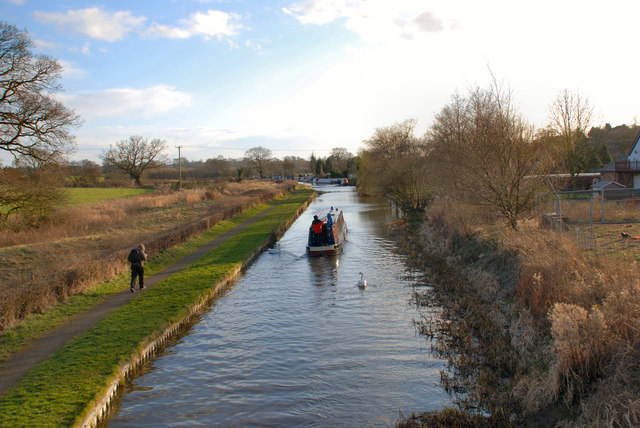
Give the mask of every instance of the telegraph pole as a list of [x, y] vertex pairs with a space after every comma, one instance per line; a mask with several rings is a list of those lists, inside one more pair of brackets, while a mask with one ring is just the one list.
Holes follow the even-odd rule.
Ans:
[[181, 146], [174, 146], [178, 149], [179, 157], [179, 190], [181, 187], [181, 149], [183, 146], [179, 145]]

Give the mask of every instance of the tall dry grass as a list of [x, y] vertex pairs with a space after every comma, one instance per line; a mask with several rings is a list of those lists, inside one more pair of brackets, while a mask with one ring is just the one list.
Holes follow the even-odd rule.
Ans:
[[[615, 222], [636, 221], [640, 220], [640, 201], [636, 199], [614, 200], [604, 198], [604, 205], [600, 196], [594, 196], [592, 203], [589, 201], [587, 192], [585, 192], [585, 198], [571, 198], [561, 199], [560, 209], [563, 216], [567, 218], [569, 222], [588, 222], [591, 220], [597, 222], [601, 221], [603, 210], [606, 222]], [[554, 212], [558, 209], [557, 205], [557, 201], [550, 197], [546, 197], [544, 201], [539, 201], [537, 208], [540, 213], [547, 213]]]
[[[492, 391], [497, 396], [508, 392], [516, 403], [513, 407], [521, 420], [549, 422], [555, 414], [554, 424], [576, 425], [637, 426], [640, 419], [640, 274], [637, 263], [630, 264], [602, 253], [589, 252], [578, 248], [567, 234], [561, 235], [541, 229], [535, 220], [522, 222], [517, 232], [495, 222], [490, 215], [446, 199], [435, 200], [428, 213], [429, 224], [421, 238], [426, 251], [440, 253], [450, 266], [474, 284], [471, 288], [483, 306], [492, 302], [495, 322], [501, 323], [517, 356], [519, 369], [514, 373], [507, 391]], [[486, 341], [478, 331], [474, 340]], [[469, 328], [483, 330], [482, 326], [476, 325]]]
[[223, 194], [213, 193], [206, 189], [190, 189], [176, 192], [162, 192], [125, 198], [115, 199], [64, 209], [57, 213], [50, 221], [35, 228], [25, 227], [19, 224], [20, 218], [16, 215], [14, 226], [0, 233], [0, 248], [8, 246], [43, 242], [71, 237], [86, 233], [87, 229], [106, 229], [127, 221], [132, 221], [136, 213], [146, 209], [166, 207], [189, 204], [222, 198]]
[[[563, 283], [541, 279], [536, 280], [536, 295], [545, 297], [545, 305], [538, 301], [538, 306], [548, 306], [547, 319], [548, 328], [542, 330], [550, 340], [549, 345], [540, 347], [549, 363], [548, 369], [530, 373], [519, 388], [527, 408], [534, 411], [559, 402], [569, 407], [576, 407], [577, 420], [587, 424], [602, 423], [624, 426], [631, 420], [639, 421], [640, 415], [640, 383], [631, 380], [640, 380], [640, 366], [629, 362], [640, 360], [640, 292], [637, 265], [624, 266], [619, 262], [599, 262], [583, 264], [583, 269], [574, 271]], [[572, 254], [566, 259], [569, 265], [582, 264], [583, 258]], [[544, 278], [552, 277], [547, 270]], [[545, 266], [538, 266], [540, 272]]]
[[121, 199], [116, 199], [67, 209], [56, 221], [43, 225], [37, 230], [22, 229], [13, 231], [3, 231], [0, 235], [0, 255], [8, 262], [0, 272], [0, 331], [15, 325], [31, 313], [40, 313], [71, 295], [83, 292], [96, 285], [127, 271], [126, 256], [130, 248], [143, 241], [150, 257], [165, 249], [170, 248], [251, 207], [282, 195], [295, 187], [296, 182], [270, 183], [249, 181], [243, 184], [231, 184], [225, 188], [190, 189], [177, 192], [162, 191], [157, 194]]

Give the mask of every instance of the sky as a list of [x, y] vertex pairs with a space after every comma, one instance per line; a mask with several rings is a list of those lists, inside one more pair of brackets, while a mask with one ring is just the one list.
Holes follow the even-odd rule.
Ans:
[[492, 77], [511, 92], [518, 110], [538, 128], [547, 125], [549, 105], [564, 88], [586, 96], [596, 112], [595, 126], [632, 124], [640, 114], [640, 89], [637, 26], [640, 4], [637, 0], [594, 1], [590, 0], [276, 0], [105, 0], [98, 2], [71, 0], [0, 0], [0, 20], [28, 31], [35, 44], [36, 53], [53, 57], [63, 65], [62, 90], [56, 97], [82, 117], [83, 125], [75, 131], [77, 149], [70, 157], [74, 160], [88, 159], [100, 162], [100, 155], [114, 143], [135, 135], [166, 140], [168, 157], [177, 158], [179, 145], [183, 157], [193, 161], [217, 157], [240, 158], [251, 147], [262, 146], [271, 150], [274, 156], [327, 157], [333, 147], [343, 147], [355, 154], [377, 129], [412, 118], [418, 121], [417, 135], [422, 135], [453, 94], [491, 85]]

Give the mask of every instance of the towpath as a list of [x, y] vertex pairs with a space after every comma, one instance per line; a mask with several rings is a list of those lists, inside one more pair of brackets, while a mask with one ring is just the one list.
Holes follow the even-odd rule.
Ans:
[[286, 199], [260, 213], [243, 223], [216, 238], [174, 264], [155, 274], [145, 278], [145, 289], [132, 294], [128, 287], [123, 291], [111, 296], [96, 306], [72, 318], [61, 325], [49, 331], [26, 348], [10, 357], [0, 368], [0, 396], [6, 392], [18, 383], [27, 372], [43, 361], [74, 337], [88, 330], [115, 310], [127, 302], [137, 294], [146, 290], [177, 272], [187, 267], [214, 249], [239, 232], [245, 229], [288, 199]]

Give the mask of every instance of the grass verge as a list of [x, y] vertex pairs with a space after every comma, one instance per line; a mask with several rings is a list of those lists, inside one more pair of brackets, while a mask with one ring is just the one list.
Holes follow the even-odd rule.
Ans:
[[[311, 195], [311, 191], [305, 190], [293, 196], [258, 221], [228, 240], [186, 269], [157, 284], [118, 309], [87, 332], [70, 342], [29, 373], [18, 385], [0, 398], [0, 426], [69, 426], [78, 422], [102, 393], [121, 367], [148, 342], [170, 325], [182, 319], [188, 312], [191, 306], [208, 295], [214, 285], [240, 266], [255, 249], [272, 237], [274, 224], [285, 224]], [[198, 239], [204, 243], [220, 232], [211, 230]], [[234, 222], [241, 222], [241, 218], [235, 218]], [[249, 218], [251, 213], [245, 213], [244, 217]]]
[[[23, 383], [0, 399], [0, 426], [33, 426], [32, 416], [42, 415], [39, 409], [44, 404], [39, 401], [48, 394], [58, 408], [44, 413], [60, 414], [65, 421], [48, 419], [40, 425], [70, 424], [67, 406], [59, 403], [80, 402], [91, 402], [81, 391], [85, 388], [69, 387], [70, 392], [77, 389], [82, 398], [76, 400], [61, 391], [60, 385], [73, 385], [65, 376], [77, 377], [81, 384], [91, 383], [93, 390], [104, 388], [105, 381], [104, 374], [109, 372], [113, 375], [120, 363], [139, 348], [144, 339], [182, 316], [185, 310], [216, 283], [233, 270], [256, 248], [267, 240], [274, 233], [274, 225], [283, 225], [311, 195], [311, 191], [305, 190], [293, 196], [246, 230], [230, 239], [186, 271], [180, 272], [146, 292], [108, 318], [115, 317], [116, 323], [106, 329], [113, 334], [107, 334], [98, 326], [78, 340], [81, 345], [68, 344], [61, 352], [61, 359], [54, 356], [28, 375]], [[0, 346], [5, 359], [46, 330], [60, 324], [70, 317], [87, 309], [128, 286], [128, 279], [124, 275], [83, 295], [75, 296], [47, 313], [30, 317], [23, 323], [2, 336]], [[284, 197], [253, 208], [231, 220], [225, 221], [190, 242], [163, 252], [147, 265], [150, 274], [163, 269], [220, 235], [283, 200]], [[35, 379], [51, 388], [48, 393], [43, 385], [31, 390], [29, 379]], [[84, 358], [93, 354], [97, 359], [94, 364], [102, 365], [100, 370], [96, 370], [93, 362]], [[60, 373], [47, 367], [62, 362]], [[88, 380], [96, 375], [101, 379], [97, 384]], [[88, 336], [89, 344], [82, 345]], [[31, 415], [24, 419], [17, 415]], [[31, 407], [25, 403], [35, 403]], [[111, 365], [108, 370], [104, 364]]]
[[32, 313], [43, 313], [70, 296], [85, 292], [127, 271], [126, 257], [129, 249], [141, 242], [146, 244], [148, 254], [153, 258], [160, 252], [188, 240], [224, 220], [239, 214], [253, 206], [277, 198], [294, 189], [296, 184], [293, 180], [278, 183], [268, 182], [227, 183], [223, 193], [213, 189], [199, 188], [167, 193], [161, 190], [157, 194], [121, 198], [60, 210], [57, 220], [37, 227], [0, 233], [0, 258], [5, 262], [0, 265], [0, 334], [19, 323]]
[[64, 188], [62, 192], [67, 196], [70, 206], [75, 206], [109, 199], [120, 198], [151, 193], [153, 193], [154, 189], [144, 188]]
[[[64, 302], [41, 314], [31, 314], [24, 321], [0, 335], [0, 364], [10, 356], [26, 346], [45, 332], [60, 325], [70, 318], [98, 304], [111, 295], [119, 292], [128, 287], [130, 274], [126, 273], [115, 278], [82, 294], [71, 296]], [[187, 242], [167, 250], [162, 251], [147, 263], [145, 271], [146, 275], [151, 275], [162, 270], [195, 251], [208, 242], [248, 220], [263, 211], [283, 200], [288, 196], [284, 196], [269, 202], [252, 207], [245, 212], [229, 220], [225, 220], [201, 235]]]

